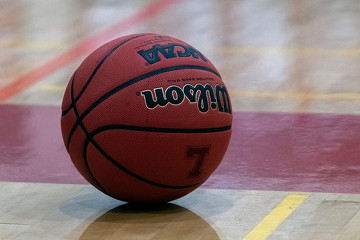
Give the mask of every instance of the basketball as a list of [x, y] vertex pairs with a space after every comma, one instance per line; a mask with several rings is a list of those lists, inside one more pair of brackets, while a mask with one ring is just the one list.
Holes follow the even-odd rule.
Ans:
[[74, 165], [86, 180], [102, 192], [114, 198], [129, 202], [167, 202], [184, 196], [197, 188], [206, 181], [216, 169], [225, 155], [231, 136], [232, 110], [228, 91], [218, 71], [209, 60], [198, 50], [186, 43], [173, 37], [145, 33], [120, 37], [109, 42], [98, 48], [85, 59], [73, 74], [65, 90], [62, 105], [61, 127], [64, 144]]

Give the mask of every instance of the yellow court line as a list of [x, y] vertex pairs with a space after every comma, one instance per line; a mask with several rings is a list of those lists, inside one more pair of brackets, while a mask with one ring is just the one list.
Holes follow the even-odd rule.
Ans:
[[360, 100], [360, 93], [326, 93], [304, 92], [291, 92], [269, 91], [256, 91], [242, 90], [234, 89], [229, 91], [231, 97], [237, 98], [235, 97], [260, 98], [269, 98], [292, 99], [298, 99], [305, 100], [310, 99], [333, 100]]
[[[282, 55], [305, 56], [326, 56], [330, 57], [332, 56], [337, 57], [360, 57], [360, 48], [326, 48], [294, 47], [278, 46], [280, 47], [272, 46], [248, 46], [226, 45], [221, 46], [202, 46], [201, 49], [205, 51], [210, 52], [221, 54], [238, 55]], [[59, 41], [50, 41], [28, 40], [2, 39], [0, 37], [0, 48], [26, 48], [30, 49], [51, 50], [63, 50], [69, 48], [69, 44], [65, 42]]]
[[246, 55], [283, 55], [306, 56], [325, 56], [332, 57], [330, 56], [339, 57], [360, 57], [360, 48], [319, 48], [297, 47], [272, 47], [250, 46], [205, 46], [201, 48], [205, 51], [221, 54], [240, 55], [248, 54]]
[[0, 48], [22, 48], [29, 49], [50, 50], [64, 50], [69, 48], [69, 44], [65, 43], [66, 42], [54, 41], [41, 41], [21, 40], [1, 39], [0, 40]]
[[[286, 99], [294, 99], [307, 100], [311, 99], [328, 100], [360, 100], [360, 93], [326, 93], [304, 92], [291, 92], [269, 91], [255, 91], [234, 89], [229, 91], [231, 98], [263, 98]], [[50, 92], [64, 92], [67, 85], [45, 84], [40, 85], [40, 90]]]
[[42, 91], [53, 92], [64, 92], [66, 88], [66, 85], [59, 85], [47, 84], [43, 84], [39, 86]]
[[247, 234], [243, 240], [264, 240], [273, 233], [284, 220], [296, 209], [301, 205], [308, 196], [307, 194], [290, 194], [278, 204], [263, 220], [258, 223], [252, 231]]

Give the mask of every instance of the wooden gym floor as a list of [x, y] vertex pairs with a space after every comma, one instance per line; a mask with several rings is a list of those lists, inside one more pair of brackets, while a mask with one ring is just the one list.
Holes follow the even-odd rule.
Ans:
[[[173, 239], [318, 240], [360, 240], [360, 6], [357, 0], [302, 0], [221, 0], [128, 0], [124, 1], [66, 0], [1, 0], [0, 6], [0, 239]], [[71, 75], [86, 55], [99, 46], [115, 37], [140, 32], [154, 32], [179, 38], [195, 46], [216, 65], [230, 91], [234, 111], [233, 134], [228, 151], [220, 167], [204, 185], [192, 193], [157, 209], [140, 209], [106, 196], [86, 183], [74, 168], [63, 145], [60, 132], [60, 106], [65, 86]]]

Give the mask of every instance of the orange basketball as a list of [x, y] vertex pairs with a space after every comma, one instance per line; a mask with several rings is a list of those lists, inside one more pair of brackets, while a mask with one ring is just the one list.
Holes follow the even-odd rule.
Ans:
[[85, 179], [101, 191], [117, 199], [130, 202], [163, 202], [173, 200], [186, 195], [204, 183], [215, 170], [225, 154], [231, 135], [232, 112], [229, 94], [217, 70], [205, 56], [188, 44], [172, 37], [155, 34], [135, 34], [118, 38], [103, 45], [88, 56], [74, 73], [68, 85], [63, 98], [61, 124], [64, 143], [75, 166]]

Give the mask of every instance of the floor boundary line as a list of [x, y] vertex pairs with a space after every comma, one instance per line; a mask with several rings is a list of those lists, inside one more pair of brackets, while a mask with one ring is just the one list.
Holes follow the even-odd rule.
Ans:
[[149, 18], [161, 12], [171, 5], [176, 3], [181, 0], [159, 0], [146, 6], [138, 11], [134, 14], [116, 23], [107, 29], [81, 42], [60, 55], [53, 58], [44, 64], [26, 73], [0, 89], [0, 101], [5, 101], [25, 90], [37, 82], [76, 60], [82, 56], [87, 55], [94, 50], [106, 42], [114, 38], [119, 36], [120, 33], [129, 28], [148, 19]]
[[309, 194], [288, 194], [276, 207], [257, 224], [254, 229], [247, 234], [243, 240], [264, 240], [273, 233], [286, 218], [298, 208], [307, 198]]

